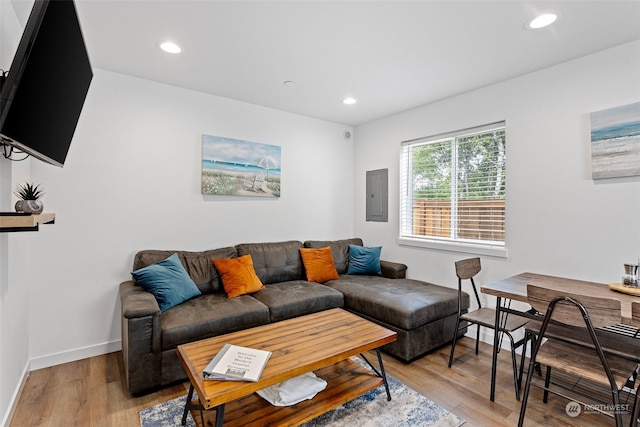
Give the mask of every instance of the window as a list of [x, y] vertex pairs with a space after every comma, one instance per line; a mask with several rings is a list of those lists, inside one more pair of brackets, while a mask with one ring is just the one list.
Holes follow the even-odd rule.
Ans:
[[467, 251], [472, 247], [480, 254], [506, 254], [505, 241], [506, 131], [504, 122], [492, 124], [442, 135], [403, 142], [401, 148], [400, 243]]

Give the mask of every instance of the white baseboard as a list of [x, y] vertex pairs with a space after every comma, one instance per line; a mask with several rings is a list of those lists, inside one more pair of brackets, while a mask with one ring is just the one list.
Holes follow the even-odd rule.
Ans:
[[18, 398], [21, 394], [24, 387], [30, 371], [29, 367], [29, 363], [27, 363], [21, 375], [21, 379], [13, 393], [9, 402], [8, 410], [0, 421], [0, 427], [8, 426], [11, 419], [15, 411], [18, 400]]
[[63, 352], [36, 357], [30, 360], [30, 371], [57, 365], [109, 353], [121, 350], [121, 340], [117, 340], [115, 341], [107, 342]]

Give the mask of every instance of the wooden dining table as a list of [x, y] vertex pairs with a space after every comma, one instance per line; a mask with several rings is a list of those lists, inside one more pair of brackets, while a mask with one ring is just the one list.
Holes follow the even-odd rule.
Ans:
[[[525, 311], [504, 307], [502, 299], [508, 299], [527, 303], [527, 284], [530, 284], [555, 290], [606, 298], [614, 298], [620, 300], [621, 306], [622, 323], [633, 324], [632, 313], [632, 302], [640, 300], [640, 296], [632, 295], [611, 290], [607, 284], [579, 280], [554, 276], [526, 272], [485, 285], [481, 286], [481, 293], [496, 296], [496, 307], [495, 330], [497, 330], [502, 316], [505, 312], [532, 317], [533, 315]], [[497, 356], [500, 344], [500, 334], [495, 333], [493, 347], [490, 400], [495, 401], [495, 390], [497, 366]]]

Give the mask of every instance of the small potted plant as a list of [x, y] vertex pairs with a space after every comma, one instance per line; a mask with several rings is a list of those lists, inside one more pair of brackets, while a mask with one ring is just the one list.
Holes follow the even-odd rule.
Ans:
[[17, 212], [21, 212], [37, 214], [41, 213], [43, 210], [43, 204], [40, 198], [45, 194], [40, 184], [27, 183], [17, 185], [14, 193], [20, 200], [16, 203], [15, 208]]

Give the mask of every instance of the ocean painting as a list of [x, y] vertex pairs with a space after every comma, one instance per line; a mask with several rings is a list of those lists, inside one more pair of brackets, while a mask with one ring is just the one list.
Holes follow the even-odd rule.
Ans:
[[635, 176], [640, 174], [640, 102], [601, 111], [590, 113], [591, 129], [592, 163], [592, 179]]
[[280, 197], [281, 173], [281, 147], [277, 146], [217, 136], [202, 135], [202, 195], [222, 195], [272, 197]]

